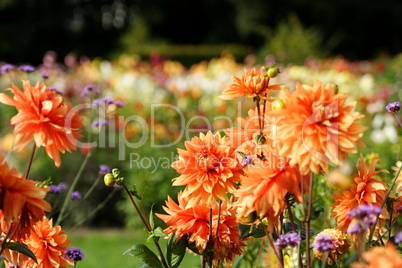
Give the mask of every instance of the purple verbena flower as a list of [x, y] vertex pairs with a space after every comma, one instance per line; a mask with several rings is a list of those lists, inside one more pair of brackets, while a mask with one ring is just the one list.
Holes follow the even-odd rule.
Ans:
[[354, 233], [363, 233], [367, 230], [372, 226], [373, 226], [376, 221], [378, 215], [381, 213], [382, 209], [380, 207], [373, 205], [369, 205], [363, 204], [349, 211], [347, 215], [347, 218], [352, 220], [347, 230], [347, 233], [353, 234]]
[[49, 188], [50, 186], [50, 190], [49, 192], [51, 193], [58, 194], [67, 189], [68, 188], [66, 184], [64, 183], [60, 183], [57, 185], [50, 185]]
[[119, 107], [123, 107], [126, 105], [121, 101], [117, 101], [119, 100], [115, 101], [114, 100], [114, 104]]
[[107, 126], [109, 125], [109, 121], [105, 120], [97, 120], [93, 122], [92, 127], [96, 128], [97, 127], [102, 126], [100, 127]]
[[14, 65], [10, 64], [4, 64], [6, 65], [2, 65], [0, 68], [0, 73], [3, 74], [4, 74], [12, 70], [13, 68], [14, 70]]
[[51, 74], [44, 72], [40, 74], [42, 78], [47, 79], [51, 76], [49, 75]]
[[281, 235], [279, 237], [274, 244], [275, 245], [283, 249], [284, 248], [289, 245], [289, 246], [293, 247], [298, 245], [301, 241], [301, 237], [296, 233], [292, 232], [293, 233], [289, 233]]
[[92, 93], [98, 95], [100, 94], [100, 90], [94, 85], [93, 84], [90, 84], [86, 85], [83, 89], [81, 93], [81, 96], [87, 96]]
[[98, 106], [99, 106], [103, 104], [107, 105], [106, 106], [110, 105], [114, 103], [114, 102], [115, 101], [110, 98], [107, 97], [103, 98], [97, 99], [93, 101], [93, 105]]
[[109, 166], [105, 165], [100, 165], [99, 168], [99, 174], [100, 174], [104, 175], [111, 172], [111, 170]]
[[387, 111], [390, 112], [398, 112], [400, 110], [400, 106], [401, 106], [400, 102], [391, 102], [393, 103], [389, 103], [386, 107]]
[[243, 158], [241, 163], [242, 167], [248, 166], [247, 165], [252, 163], [252, 160], [251, 155], [245, 155]]
[[376, 216], [380, 214], [382, 210], [380, 207], [373, 205], [369, 205], [363, 204], [353, 209], [348, 212], [347, 216], [349, 219], [354, 218], [359, 219], [363, 219], [368, 216]]
[[63, 94], [64, 93], [57, 88], [55, 87], [48, 87], [48, 89], [54, 91], [59, 94]]
[[29, 65], [21, 65], [17, 68], [20, 70], [25, 72], [30, 73], [35, 71], [35, 68], [33, 66]]
[[335, 249], [336, 243], [336, 241], [334, 241], [332, 236], [328, 234], [325, 233], [321, 233], [317, 235], [313, 243], [313, 246], [314, 250], [323, 252]]
[[396, 234], [394, 238], [396, 244], [397, 243], [402, 243], [402, 231], [400, 232], [397, 234]]
[[85, 256], [82, 250], [83, 249], [73, 247], [71, 248], [69, 248], [64, 251], [64, 254], [66, 258], [75, 262], [83, 260]]
[[81, 199], [82, 198], [81, 194], [77, 191], [73, 191], [71, 194], [71, 199], [76, 200], [77, 199]]
[[59, 183], [58, 187], [62, 190], [64, 190], [68, 189], [68, 188], [67, 184], [63, 183]]

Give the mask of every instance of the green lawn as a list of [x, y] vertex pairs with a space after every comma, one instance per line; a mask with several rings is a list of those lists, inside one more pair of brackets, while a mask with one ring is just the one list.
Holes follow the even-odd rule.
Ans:
[[[77, 268], [111, 268], [115, 267], [128, 268], [135, 268], [141, 265], [142, 262], [131, 256], [122, 254], [129, 248], [136, 243], [144, 243], [156, 253], [157, 253], [153, 243], [146, 243], [146, 236], [145, 232], [131, 232], [127, 230], [113, 229], [82, 229], [68, 232], [68, 236], [71, 241], [70, 247], [79, 247], [84, 251], [85, 259], [77, 264]], [[200, 266], [199, 256], [194, 256], [190, 253], [187, 253], [182, 263], [181, 267], [190, 267], [195, 268]], [[165, 251], [165, 240], [161, 239], [161, 244], [162, 250]]]

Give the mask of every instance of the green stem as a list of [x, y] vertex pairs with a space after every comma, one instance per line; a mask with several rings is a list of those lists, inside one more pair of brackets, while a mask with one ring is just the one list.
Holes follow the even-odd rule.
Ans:
[[72, 206], [68, 211], [64, 213], [64, 217], [68, 217], [72, 212], [77, 207], [81, 204], [82, 204], [85, 199], [91, 194], [97, 185], [101, 177], [102, 176], [98, 176], [97, 178], [91, 186], [90, 188], [81, 199]]
[[[136, 203], [126, 185], [124, 183], [122, 186], [123, 188], [126, 192], [129, 197], [130, 200], [141, 219], [148, 232], [152, 232], [153, 231], [149, 223], [149, 221], [150, 220], [143, 218], [147, 216], [142, 215], [142, 214]], [[162, 263], [165, 268], [169, 268], [169, 267], [165, 259], [162, 251], [158, 241], [154, 239], [153, 240], [161, 259]]]
[[312, 213], [313, 193], [314, 176], [312, 172], [310, 175], [309, 188], [308, 190], [309, 194], [308, 206], [307, 215], [305, 220], [306, 244], [306, 257], [307, 267], [310, 268], [311, 266], [310, 237], [310, 226]]
[[102, 203], [98, 204], [98, 206], [87, 215], [84, 219], [80, 221], [72, 227], [72, 228], [68, 230], [71, 231], [75, 229], [85, 222], [87, 220], [93, 216], [95, 214], [102, 208], [103, 208], [108, 201], [112, 198], [117, 191], [116, 188], [114, 190], [110, 192], [108, 196], [104, 199]]
[[[380, 207], [382, 211], [390, 194], [397, 180], [402, 169], [402, 164], [401, 164], [392, 182], [392, 183], [387, 192]], [[379, 220], [381, 213], [376, 217], [376, 220], [370, 231], [369, 237], [367, 241], [365, 249], [368, 250], [369, 246], [370, 246], [373, 235], [375, 231], [376, 226]]]
[[33, 146], [33, 147], [29, 162], [28, 161], [28, 165], [25, 176], [25, 179], [28, 179], [28, 177], [33, 161], [36, 150], [36, 145], [34, 141]]
[[66, 211], [68, 205], [71, 198], [71, 194], [75, 188], [76, 185], [78, 181], [81, 176], [84, 169], [89, 159], [92, 154], [92, 149], [86, 156], [80, 167], [80, 168], [75, 177], [68, 191], [63, 203], [60, 213], [58, 217], [55, 225], [60, 225], [61, 221], [64, 220], [65, 216], [64, 215]]

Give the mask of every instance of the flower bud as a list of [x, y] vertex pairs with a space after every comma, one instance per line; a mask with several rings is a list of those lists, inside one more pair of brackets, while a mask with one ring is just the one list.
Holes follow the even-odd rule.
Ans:
[[267, 72], [267, 76], [270, 78], [274, 78], [275, 77], [280, 73], [280, 69], [276, 67], [272, 67], [268, 68]]
[[279, 99], [276, 99], [276, 100], [272, 102], [272, 109], [276, 110], [280, 110], [284, 108], [285, 108], [285, 104], [283, 100]]
[[261, 135], [257, 135], [256, 138], [256, 143], [260, 145], [265, 144], [266, 140], [265, 136]]
[[109, 187], [113, 187], [115, 183], [115, 178], [113, 174], [112, 173], [108, 173], [104, 175], [104, 181], [105, 185]]

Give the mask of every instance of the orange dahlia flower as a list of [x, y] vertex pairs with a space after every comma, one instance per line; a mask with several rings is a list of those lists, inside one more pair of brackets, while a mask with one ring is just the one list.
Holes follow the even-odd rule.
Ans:
[[71, 241], [67, 239], [67, 236], [60, 226], [53, 226], [53, 221], [48, 219], [44, 217], [41, 221], [36, 222], [32, 227], [29, 235], [24, 242], [32, 251], [38, 260], [38, 264], [34, 264], [32, 260], [33, 266], [31, 267], [45, 268], [66, 267], [69, 265], [73, 265], [73, 261], [69, 260], [64, 256], [64, 252], [68, 247], [68, 246]]
[[265, 98], [265, 94], [272, 90], [279, 90], [282, 88], [286, 88], [286, 86], [278, 84], [274, 85], [269, 85], [270, 78], [268, 77], [266, 72], [264, 72], [263, 68], [258, 72], [254, 67], [249, 71], [245, 70], [245, 74], [241, 77], [233, 76], [233, 83], [226, 89], [222, 93], [219, 97], [224, 100], [231, 100], [245, 95], [249, 98], [259, 97], [261, 98]]
[[345, 104], [347, 94], [337, 94], [335, 84], [328, 84], [324, 86], [321, 82], [317, 82], [312, 86], [304, 85], [297, 83], [294, 92], [284, 91], [283, 98], [285, 105], [284, 109], [272, 111], [272, 114], [278, 117], [277, 135], [280, 148], [280, 154], [289, 157], [291, 166], [299, 165], [302, 174], [308, 174], [310, 171], [316, 174], [322, 170], [328, 173], [328, 164], [331, 162], [338, 166], [346, 158], [348, 153], [356, 153], [358, 147], [363, 147], [364, 145], [361, 138], [366, 127], [360, 125], [356, 122], [364, 116], [353, 111], [355, 104]]
[[286, 207], [286, 194], [293, 194], [298, 202], [302, 202], [302, 193], [301, 188], [303, 183], [304, 192], [308, 192], [308, 176], [304, 176], [300, 174], [298, 167], [291, 167], [288, 163], [287, 159], [279, 156], [273, 148], [265, 145], [258, 145], [253, 141], [247, 141], [237, 149], [242, 158], [243, 169], [246, 176], [241, 176], [241, 185], [233, 194], [236, 200], [234, 205], [237, 209], [237, 216], [242, 222], [251, 215], [255, 214], [261, 219], [266, 217], [270, 223], [276, 223], [276, 221]]
[[51, 212], [51, 205], [46, 201], [44, 199], [50, 188], [46, 187], [47, 188], [35, 186], [35, 182], [31, 180], [25, 179], [19, 174], [15, 168], [10, 169], [8, 165], [4, 160], [4, 156], [0, 155], [0, 211], [2, 211], [0, 218], [2, 231], [7, 231], [3, 228], [7, 228], [11, 222], [22, 220], [19, 226], [21, 229], [26, 227], [30, 220], [41, 219], [44, 215], [44, 211]]
[[20, 150], [33, 140], [34, 140], [37, 147], [44, 146], [49, 157], [54, 160], [56, 167], [60, 166], [61, 162], [59, 152], [63, 153], [76, 149], [76, 139], [81, 136], [79, 133], [82, 126], [82, 118], [69, 105], [65, 104], [62, 96], [51, 90], [44, 83], [38, 83], [34, 86], [28, 81], [23, 81], [23, 92], [14, 84], [8, 90], [12, 92], [13, 98], [3, 93], [0, 93], [0, 102], [8, 105], [15, 106], [18, 112], [15, 116], [11, 118], [11, 124], [15, 125], [14, 132], [16, 135], [14, 150]]
[[[240, 239], [240, 234], [236, 220], [234, 208], [228, 205], [226, 201], [222, 201], [220, 207], [216, 201], [214, 206], [210, 208], [201, 202], [194, 206], [188, 207], [189, 196], [184, 196], [179, 192], [177, 205], [169, 196], [166, 204], [163, 208], [168, 215], [160, 214], [155, 214], [169, 226], [163, 231], [168, 234], [175, 233], [177, 240], [186, 239], [189, 244], [194, 243], [199, 253], [202, 254], [213, 244], [212, 248], [214, 268], [221, 262], [232, 262], [235, 256], [242, 254], [241, 247], [245, 245]], [[213, 237], [210, 237], [209, 231], [211, 223]], [[210, 212], [212, 209], [212, 223], [210, 221]]]
[[[336, 218], [337, 224], [337, 228], [345, 232], [346, 232], [351, 221], [347, 216], [348, 212], [349, 211], [363, 204], [368, 205], [374, 205], [380, 207], [385, 197], [387, 190], [386, 184], [385, 183], [374, 178], [374, 176], [382, 172], [389, 172], [385, 170], [374, 171], [378, 160], [378, 159], [373, 160], [371, 164], [367, 166], [362, 156], [359, 159], [357, 164], [358, 172], [349, 190], [346, 190], [340, 193], [332, 195], [335, 202], [332, 206], [332, 217]], [[387, 210], [384, 208], [381, 213], [377, 226], [378, 229], [383, 226], [385, 222], [389, 217]]]
[[235, 157], [234, 149], [226, 145], [226, 138], [220, 137], [219, 133], [214, 134], [210, 131], [206, 134], [200, 133], [200, 137], [195, 137], [190, 141], [185, 142], [186, 150], [178, 149], [179, 156], [179, 160], [173, 162], [171, 166], [181, 175], [173, 180], [173, 186], [186, 186], [183, 192], [183, 197], [188, 196], [190, 197], [188, 205], [193, 206], [199, 202], [204, 201], [209, 205], [215, 204], [217, 198], [223, 200], [226, 198], [226, 194], [234, 191], [236, 186], [235, 182], [239, 180], [240, 166]]
[[388, 242], [385, 246], [378, 246], [370, 248], [368, 251], [363, 253], [363, 259], [366, 263], [352, 263], [352, 268], [379, 268], [377, 267], [386, 268], [398, 268], [402, 267], [402, 258], [397, 249], [393, 244]]

